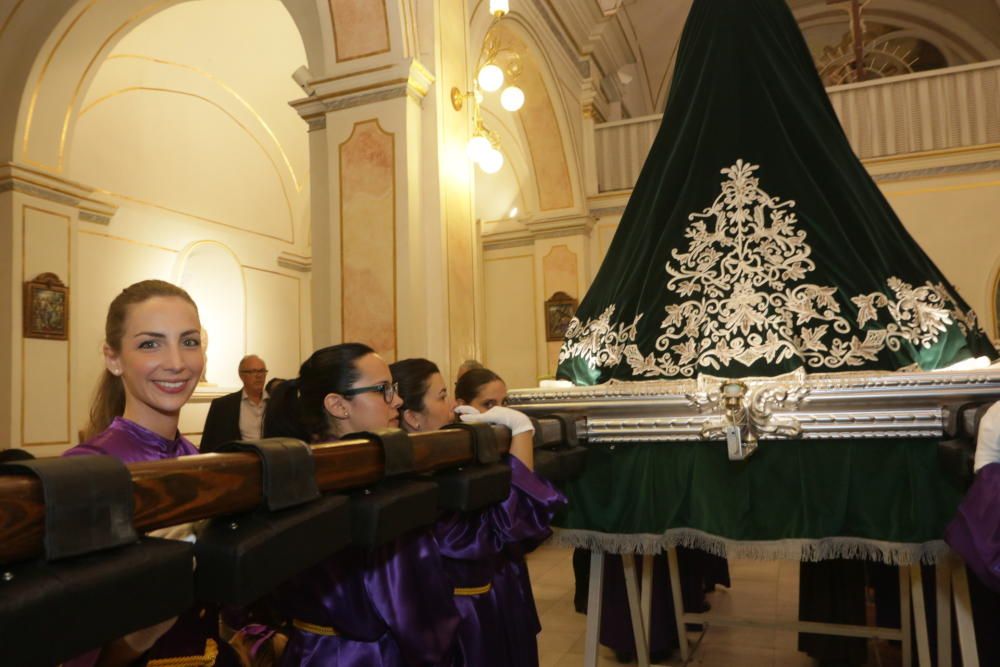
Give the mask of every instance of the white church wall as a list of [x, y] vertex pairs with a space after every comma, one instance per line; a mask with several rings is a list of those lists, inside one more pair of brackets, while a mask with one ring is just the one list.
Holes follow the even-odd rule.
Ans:
[[[302, 356], [311, 353], [310, 276], [279, 257], [295, 256], [309, 263], [308, 127], [287, 103], [303, 94], [289, 75], [307, 60], [296, 27], [281, 4], [264, 0], [221, 0], [210, 3], [184, 3], [153, 15], [122, 38], [96, 68], [70, 116], [61, 180], [83, 184], [115, 211], [109, 221], [64, 204], [51, 191], [44, 197], [11, 192], [12, 223], [24, 238], [23, 256], [16, 250], [15, 287], [43, 271], [55, 272], [70, 286], [70, 342], [23, 339], [10, 388], [12, 439], [3, 445], [26, 446], [37, 455], [54, 454], [77, 442], [103, 362], [100, 352], [107, 305], [122, 288], [141, 279], [158, 278], [186, 285], [199, 303], [208, 332], [208, 378], [182, 413], [180, 429], [197, 443], [210, 399], [239, 386], [235, 365], [246, 352], [263, 356], [273, 377], [295, 377]], [[40, 128], [52, 126], [36, 116], [35, 140], [47, 145]], [[67, 110], [52, 107], [37, 114], [61, 114]]]
[[537, 353], [540, 321], [540, 315], [536, 306], [539, 290], [535, 256], [530, 246], [500, 250], [487, 253], [483, 260], [486, 309], [484, 360], [489, 367], [503, 377], [508, 387], [536, 386], [539, 375], [544, 372]]

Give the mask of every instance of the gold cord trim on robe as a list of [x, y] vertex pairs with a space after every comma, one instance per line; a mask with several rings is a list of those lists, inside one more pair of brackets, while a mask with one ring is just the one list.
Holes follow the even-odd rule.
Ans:
[[332, 627], [314, 624], [298, 619], [292, 619], [292, 625], [296, 628], [303, 631], [323, 636], [337, 636], [340, 634]]
[[218, 647], [215, 641], [211, 639], [206, 639], [204, 655], [183, 656], [150, 660], [146, 663], [148, 667], [214, 667], [218, 653]]
[[489, 592], [492, 587], [492, 583], [488, 583], [479, 587], [459, 587], [455, 588], [453, 594], [456, 596], [471, 596], [480, 595]]

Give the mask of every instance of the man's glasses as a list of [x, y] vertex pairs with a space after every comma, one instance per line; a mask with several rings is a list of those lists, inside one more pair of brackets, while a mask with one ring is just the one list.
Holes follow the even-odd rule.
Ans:
[[343, 394], [346, 397], [351, 397], [362, 393], [375, 392], [381, 392], [386, 403], [391, 403], [398, 392], [398, 384], [394, 382], [384, 382], [376, 385], [351, 388], [344, 391]]
[[242, 375], [266, 375], [269, 371], [266, 369], [254, 369], [252, 370], [241, 370], [237, 372]]

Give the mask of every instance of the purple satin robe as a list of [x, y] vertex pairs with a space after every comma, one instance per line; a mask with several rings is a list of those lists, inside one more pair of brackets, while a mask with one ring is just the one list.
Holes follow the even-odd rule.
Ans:
[[279, 587], [275, 597], [283, 614], [295, 621], [282, 661], [285, 666], [389, 667], [404, 666], [465, 666], [454, 639], [459, 617], [452, 599], [452, 587], [446, 579], [437, 545], [428, 530], [417, 530], [371, 551], [352, 547], [301, 573]]
[[[458, 630], [459, 644], [467, 664], [477, 667], [514, 667], [538, 665], [537, 635], [541, 628], [532, 593], [524, 554], [541, 544], [551, 533], [550, 524], [554, 514], [567, 503], [564, 495], [513, 457], [507, 457], [512, 470], [511, 492], [505, 501], [472, 515], [451, 515], [435, 524], [435, 533], [449, 578], [456, 589], [455, 602], [462, 620]], [[478, 592], [488, 583], [490, 590]]]
[[[116, 416], [110, 426], [97, 436], [66, 451], [62, 456], [110, 455], [126, 463], [171, 459], [200, 453], [192, 443], [178, 433], [174, 439], [167, 439], [127, 419]], [[214, 641], [218, 653], [214, 664], [218, 667], [239, 665], [239, 660], [229, 646], [219, 638], [217, 621], [218, 613], [215, 608], [197, 606], [180, 616], [174, 626], [163, 635], [146, 654], [143, 663], [147, 660], [203, 655], [210, 652], [207, 642]], [[95, 664], [99, 656], [100, 648], [63, 663], [63, 667], [89, 667]]]
[[962, 558], [983, 584], [995, 592], [1000, 593], [1000, 462], [986, 465], [979, 470], [973, 483], [959, 507], [957, 514], [946, 529], [945, 540]]

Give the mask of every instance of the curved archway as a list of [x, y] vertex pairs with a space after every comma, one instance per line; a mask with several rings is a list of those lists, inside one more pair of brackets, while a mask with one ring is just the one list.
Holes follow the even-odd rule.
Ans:
[[[979, 31], [976, 27], [949, 11], [926, 3], [901, 0], [882, 0], [876, 5], [869, 6], [865, 11], [865, 19], [894, 26], [926, 41], [944, 54], [948, 59], [948, 65], [952, 66], [988, 60], [1000, 57], [1000, 43]], [[794, 14], [804, 34], [814, 29], [833, 24], [847, 26], [844, 11], [823, 5], [815, 5], [794, 10]]]
[[[508, 112], [499, 107], [499, 95], [490, 95], [481, 105], [489, 126], [500, 134], [502, 150], [508, 157], [499, 175], [490, 176], [477, 171], [477, 211], [504, 212], [503, 216], [487, 215], [485, 219], [508, 217], [511, 205], [518, 205], [518, 215], [547, 215], [576, 206], [581, 196], [581, 167], [577, 148], [568, 120], [573, 112], [568, 108], [551, 65], [531, 31], [514, 12], [493, 28], [503, 50], [517, 53], [522, 68], [515, 84], [524, 89], [526, 102], [518, 112]], [[484, 12], [473, 17], [471, 28], [473, 44], [480, 43], [491, 23]], [[470, 58], [470, 67], [476, 66], [475, 58]], [[490, 188], [481, 187], [484, 182], [489, 182]]]
[[[0, 16], [0, 92], [5, 100], [21, 100], [19, 105], [6, 105], [0, 111], [0, 162], [27, 161], [36, 166], [60, 168], [60, 148], [64, 148], [72, 129], [72, 119], [99, 66], [122, 39], [143, 22], [175, 6], [188, 3], [192, 0], [48, 0], [44, 3], [17, 0], [5, 15]], [[329, 14], [322, 17], [318, 2], [311, 0], [279, 0], [298, 30], [308, 67], [316, 77], [324, 76], [333, 59], [329, 43], [324, 38], [322, 26], [330, 24]], [[59, 110], [50, 118], [40, 119], [35, 112], [50, 107]], [[32, 133], [49, 137], [46, 145], [32, 144]]]
[[246, 349], [246, 285], [239, 259], [230, 247], [214, 241], [200, 241], [187, 246], [178, 256], [173, 270], [172, 281], [186, 290], [198, 306], [204, 337], [203, 344], [206, 356], [206, 363], [202, 380], [210, 385], [229, 388], [241, 386], [236, 369]]

